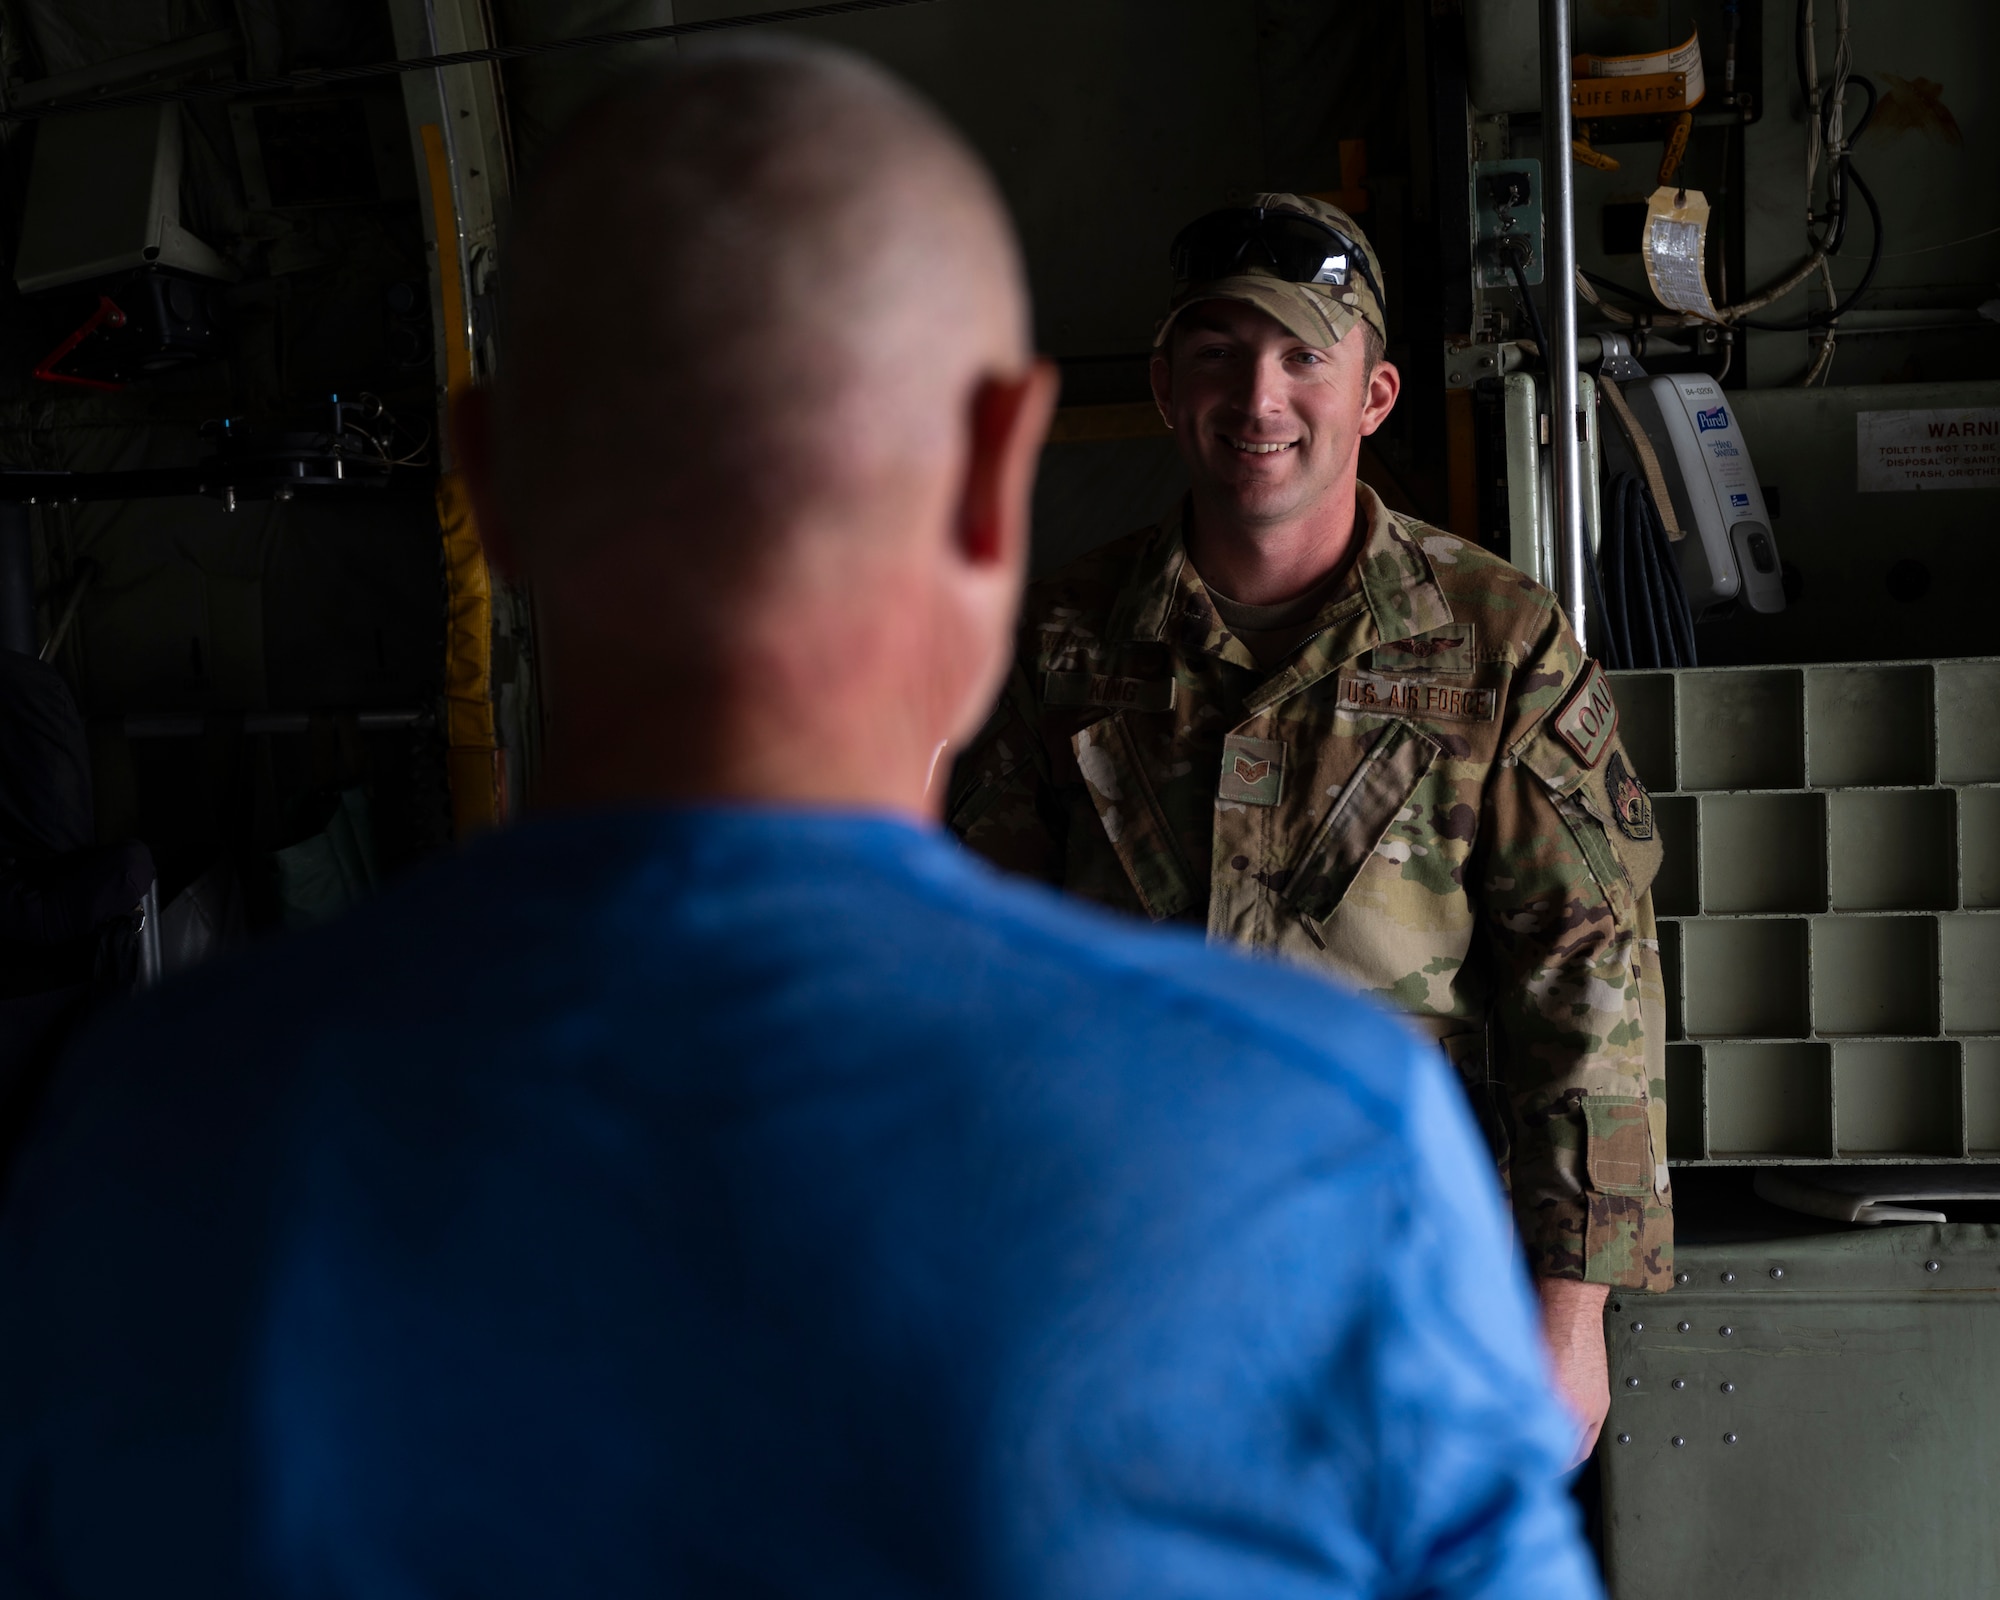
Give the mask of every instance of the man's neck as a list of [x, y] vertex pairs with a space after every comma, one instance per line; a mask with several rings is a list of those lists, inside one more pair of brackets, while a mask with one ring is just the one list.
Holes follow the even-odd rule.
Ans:
[[916, 674], [903, 674], [901, 694], [849, 677], [837, 661], [822, 661], [817, 683], [767, 657], [738, 672], [718, 660], [678, 674], [649, 675], [643, 665], [570, 656], [554, 673], [547, 761], [535, 800], [539, 808], [560, 810], [698, 803], [767, 805], [892, 813], [923, 822], [935, 821], [942, 797], [932, 783], [939, 739], [922, 696], [907, 690]]
[[1279, 605], [1323, 584], [1351, 561], [1366, 533], [1358, 512], [1353, 478], [1332, 489], [1307, 512], [1271, 524], [1242, 518], [1230, 504], [1194, 491], [1186, 537], [1190, 560], [1205, 584], [1246, 605]]

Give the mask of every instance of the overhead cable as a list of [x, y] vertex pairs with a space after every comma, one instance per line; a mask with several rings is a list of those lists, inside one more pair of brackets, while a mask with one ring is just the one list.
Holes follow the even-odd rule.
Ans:
[[742, 27], [799, 23], [904, 6], [936, 3], [932, 0], [830, 0], [824, 3], [741, 16], [669, 24], [554, 40], [507, 45], [344, 67], [314, 68], [259, 80], [224, 80], [116, 95], [104, 95], [0, 111], [0, 122], [36, 121], [64, 115], [183, 101], [288, 93], [389, 76], [679, 38]]

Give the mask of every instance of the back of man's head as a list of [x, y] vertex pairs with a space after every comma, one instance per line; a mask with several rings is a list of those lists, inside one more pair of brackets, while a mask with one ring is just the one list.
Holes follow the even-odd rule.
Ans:
[[[583, 114], [552, 150], [519, 202], [506, 262], [500, 376], [464, 431], [482, 519], [543, 596], [559, 686], [595, 694], [592, 659], [626, 683], [675, 679], [741, 728], [746, 677], [793, 697], [791, 725], [838, 719], [797, 695], [800, 664], [770, 657], [832, 624], [828, 599], [892, 632], [934, 544], [966, 519], [961, 495], [981, 464], [975, 414], [988, 387], [1033, 376], [1019, 252], [990, 178], [961, 140], [914, 95], [859, 58], [821, 48], [769, 44], [708, 50], [634, 80]], [[819, 689], [831, 695], [848, 660], [896, 641], [820, 637]]]

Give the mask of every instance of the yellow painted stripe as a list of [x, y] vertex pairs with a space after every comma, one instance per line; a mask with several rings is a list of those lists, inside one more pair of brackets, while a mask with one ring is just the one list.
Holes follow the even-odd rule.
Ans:
[[[444, 679], [448, 779], [455, 837], [463, 838], [501, 822], [504, 804], [491, 694], [491, 579], [467, 493], [458, 474], [441, 474], [436, 499], [444, 557], [446, 616]], [[431, 194], [445, 340], [447, 402], [471, 385], [472, 369], [458, 248], [459, 231], [442, 128], [435, 123], [420, 127]]]
[[449, 161], [442, 128], [437, 124], [425, 124], [420, 128], [431, 195], [446, 349], [446, 382], [448, 395], [455, 395], [472, 381], [471, 353], [466, 334], [466, 309], [459, 251], [458, 219], [452, 193]]

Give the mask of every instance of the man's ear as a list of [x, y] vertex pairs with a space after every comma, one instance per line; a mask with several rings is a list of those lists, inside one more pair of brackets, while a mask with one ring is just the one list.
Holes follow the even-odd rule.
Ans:
[[1363, 436], [1371, 435], [1380, 428], [1392, 409], [1400, 393], [1400, 372], [1394, 365], [1385, 360], [1378, 361], [1368, 376], [1358, 432]]
[[1172, 430], [1172, 370], [1163, 347], [1153, 355], [1149, 363], [1148, 375], [1154, 401], [1163, 422]]
[[476, 527], [489, 565], [511, 580], [522, 576], [517, 547], [501, 507], [501, 497], [493, 480], [493, 410], [491, 393], [482, 387], [463, 390], [452, 402], [449, 418], [450, 438], [456, 467], [471, 500]]
[[1046, 438], [1059, 387], [1059, 375], [1053, 362], [1037, 357], [1019, 377], [982, 379], [971, 400], [968, 457], [958, 521], [959, 554], [971, 565], [1012, 567], [1024, 562], [1029, 535], [1030, 503], [1039, 455]]

